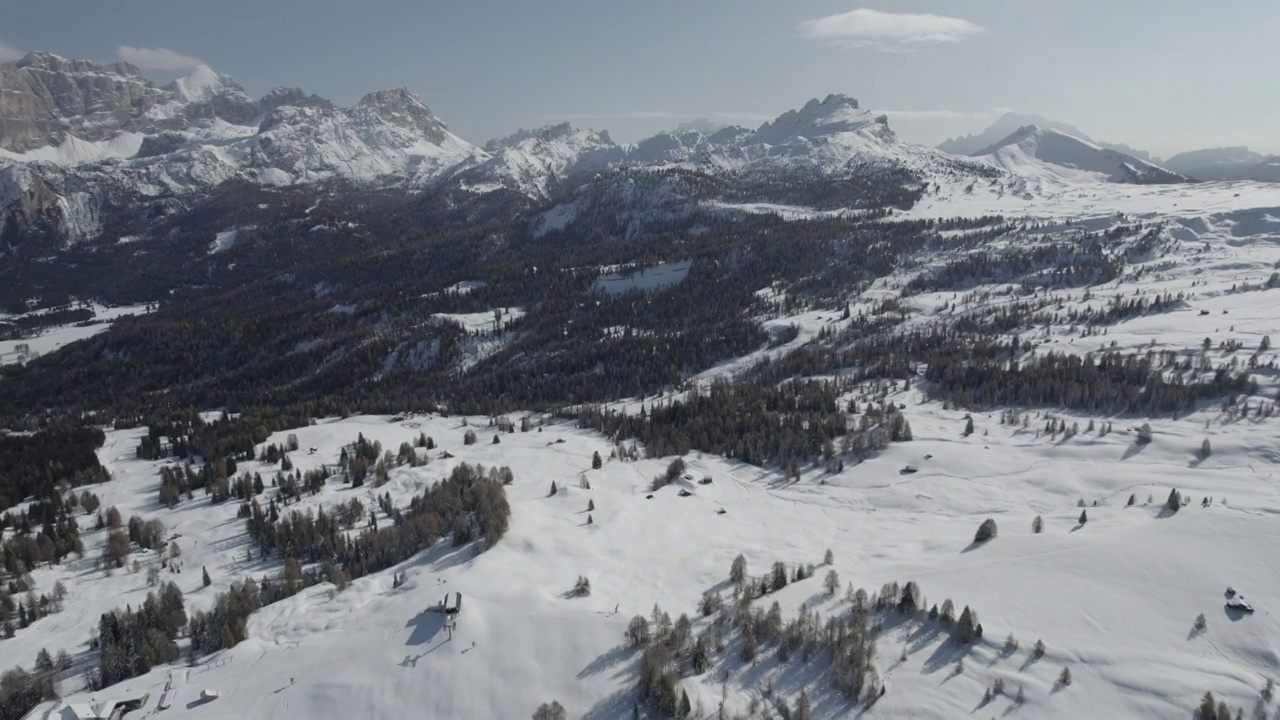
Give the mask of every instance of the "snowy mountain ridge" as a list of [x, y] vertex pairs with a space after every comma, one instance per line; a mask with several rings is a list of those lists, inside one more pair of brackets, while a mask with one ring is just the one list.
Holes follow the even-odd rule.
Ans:
[[1133, 183], [1167, 183], [1188, 182], [1189, 178], [1171, 172], [1130, 155], [1100, 146], [1057, 130], [1028, 125], [1021, 128], [999, 142], [976, 153], [976, 157], [983, 159], [1015, 175], [1038, 176], [1049, 174], [1064, 178], [1097, 178], [1110, 182]]
[[[728, 126], [708, 135], [692, 127], [665, 132], [632, 144], [618, 144], [604, 131], [576, 129], [567, 123], [518, 132], [478, 147], [453, 134], [419, 97], [403, 88], [375, 91], [347, 109], [297, 88], [278, 88], [255, 101], [232, 79], [203, 65], [162, 88], [143, 78], [137, 68], [125, 63], [99, 64], [35, 52], [19, 61], [0, 65], [1, 109], [7, 119], [0, 127], [0, 203], [6, 244], [13, 245], [33, 230], [71, 242], [94, 239], [103, 231], [104, 218], [123, 208], [153, 216], [170, 212], [174, 201], [233, 181], [275, 186], [338, 181], [368, 187], [394, 187], [414, 191], [453, 187], [481, 195], [504, 190], [535, 204], [568, 197], [587, 180], [601, 173], [640, 168], [690, 171], [739, 183], [766, 176], [794, 181], [857, 177], [927, 188], [960, 176], [987, 177], [996, 172], [1034, 179], [1050, 176], [1117, 182], [1184, 181], [1135, 157], [1084, 143], [1097, 158], [1088, 178], [1055, 166], [1065, 157], [1068, 169], [1079, 169], [1078, 150], [975, 162], [899, 139], [883, 115], [876, 115], [845, 94], [814, 99], [753, 130]], [[855, 207], [860, 198], [849, 194], [844, 205]]]
[[1097, 140], [1074, 125], [1053, 120], [1037, 114], [1007, 112], [996, 119], [993, 123], [980, 133], [950, 138], [936, 146], [940, 150], [953, 154], [964, 155], [974, 155], [981, 154], [982, 150], [997, 143], [1022, 127], [1033, 125], [1043, 128], [1055, 130], [1104, 148], [1120, 152], [1150, 163], [1161, 164], [1159, 160], [1151, 156], [1148, 152], [1136, 149], [1121, 143], [1114, 143]]

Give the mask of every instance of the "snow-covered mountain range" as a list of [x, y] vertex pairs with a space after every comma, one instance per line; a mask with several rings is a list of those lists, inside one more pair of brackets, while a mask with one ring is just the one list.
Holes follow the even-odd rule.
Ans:
[[[812, 101], [754, 129], [687, 126], [629, 144], [616, 143], [605, 133], [562, 125], [522, 131], [479, 147], [458, 137], [416, 96], [404, 89], [372, 92], [348, 109], [297, 88], [279, 88], [254, 101], [235, 80], [203, 66], [166, 86], [155, 85], [128, 63], [100, 64], [34, 52], [19, 61], [0, 65], [0, 214], [0, 242], [11, 246], [34, 231], [70, 243], [100, 236], [106, 218], [123, 210], [151, 218], [183, 209], [186, 199], [232, 181], [274, 186], [341, 181], [365, 187], [399, 187], [414, 191], [445, 187], [483, 195], [504, 189], [534, 205], [565, 198], [598, 174], [644, 168], [693, 171], [705, 177], [813, 179], [839, 177], [886, 178], [924, 188], [960, 174], [990, 177], [992, 172], [1037, 179], [1052, 175], [1075, 177], [1084, 169], [1099, 179], [1117, 182], [1184, 181], [1134, 156], [1094, 145], [1085, 138], [1054, 131], [1049, 142], [1066, 150], [1040, 153], [1012, 136], [992, 141], [1022, 150], [985, 151], [993, 157], [976, 161], [901, 140], [881, 117], [843, 94]], [[856, 196], [843, 206], [858, 207]]]

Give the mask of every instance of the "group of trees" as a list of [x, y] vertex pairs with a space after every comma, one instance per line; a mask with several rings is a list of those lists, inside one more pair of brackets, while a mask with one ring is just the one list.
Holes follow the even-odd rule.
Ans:
[[1201, 400], [1232, 394], [1255, 394], [1258, 387], [1246, 371], [1233, 372], [1221, 367], [1211, 378], [1185, 381], [1179, 375], [1167, 379], [1150, 355], [1109, 352], [1096, 357], [1050, 352], [1019, 363], [1008, 355], [1008, 349], [989, 346], [952, 358], [939, 357], [928, 365], [924, 375], [930, 382], [926, 392], [934, 399], [949, 399], [965, 406], [1018, 405], [1047, 405], [1094, 412], [1151, 414], [1188, 411]]
[[[690, 717], [693, 709], [679, 683], [684, 676], [706, 673], [734, 647], [738, 659], [747, 663], [757, 662], [770, 651], [783, 663], [817, 664], [830, 680], [833, 689], [852, 701], [871, 704], [884, 692], [874, 665], [875, 640], [882, 613], [893, 611], [916, 613], [915, 600], [920, 594], [914, 583], [908, 583], [906, 592], [899, 592], [895, 583], [892, 596], [869, 596], [865, 591], [849, 592], [850, 611], [825, 619], [812, 610], [802, 609], [797, 617], [785, 620], [777, 601], [766, 609], [755, 604], [751, 589], [735, 587], [731, 602], [702, 602], [703, 615], [709, 619], [697, 633], [691, 620], [684, 614], [674, 621], [657, 606], [650, 617], [635, 615], [627, 627], [627, 642], [642, 649], [636, 695], [641, 703], [662, 715], [679, 718]], [[794, 708], [803, 715], [810, 703], [805, 695], [784, 709], [790, 717]], [[735, 560], [733, 575], [745, 578], [745, 561]]]
[[46, 650], [42, 649], [37, 657], [33, 670], [29, 671], [19, 666], [6, 671], [0, 677], [0, 720], [21, 720], [42, 701], [56, 698], [58, 694], [58, 679], [61, 672], [70, 668], [70, 659], [64, 651], [59, 651], [57, 659], [53, 659]]
[[98, 667], [90, 674], [88, 683], [91, 688], [99, 689], [128, 678], [147, 673], [155, 665], [173, 662], [180, 656], [175, 640], [188, 622], [182, 593], [173, 582], [166, 582], [157, 591], [149, 592], [143, 604], [137, 609], [115, 610], [101, 615], [96, 641], [99, 657]]
[[77, 424], [59, 424], [31, 434], [16, 434], [0, 433], [0, 516], [8, 509], [30, 497], [40, 500], [61, 500], [62, 493], [56, 488], [61, 484], [73, 487], [108, 481], [109, 476], [98, 460], [96, 451], [105, 441], [105, 434], [100, 428]]
[[838, 390], [834, 383], [814, 381], [797, 382], [778, 385], [762, 382], [718, 382], [705, 391], [691, 390], [685, 399], [651, 405], [636, 415], [590, 406], [583, 407], [575, 415], [579, 427], [594, 429], [616, 439], [633, 438], [643, 441], [648, 456], [683, 455], [693, 449], [722, 455], [758, 465], [812, 461], [823, 456], [824, 448], [847, 432], [845, 415], [837, 404]]
[[390, 510], [392, 523], [380, 526], [373, 522], [352, 539], [345, 532], [356, 512], [342, 508], [326, 513], [322, 507], [317, 513], [295, 511], [274, 520], [252, 500], [247, 531], [265, 555], [283, 555], [286, 563], [281, 578], [257, 582], [250, 578], [232, 585], [230, 591], [219, 595], [211, 612], [197, 613], [191, 619], [192, 652], [198, 656], [234, 645], [244, 639], [247, 616], [259, 607], [290, 597], [305, 588], [327, 581], [341, 588], [352, 580], [397, 565], [448, 536], [455, 547], [482, 540], [488, 545], [497, 542], [508, 529], [510, 510], [503, 487], [515, 479], [509, 468], [485, 468], [464, 463], [455, 466], [450, 476], [411, 500], [407, 510], [392, 508], [389, 495], [378, 502], [384, 511]]

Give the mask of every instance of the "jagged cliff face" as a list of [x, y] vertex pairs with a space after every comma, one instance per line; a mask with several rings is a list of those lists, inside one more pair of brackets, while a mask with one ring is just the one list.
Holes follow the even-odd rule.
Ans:
[[237, 82], [204, 66], [163, 87], [149, 82], [130, 64], [69, 60], [45, 53], [33, 53], [19, 61], [0, 65], [0, 238], [12, 246], [22, 237], [57, 237], [70, 242], [91, 239], [103, 231], [103, 218], [120, 209], [111, 203], [172, 205], [168, 198], [208, 191], [227, 180], [277, 185], [342, 179], [363, 183], [401, 182], [423, 187], [479, 150], [453, 136], [418, 97], [401, 88], [370, 93], [353, 108], [344, 108], [297, 88], [279, 88], [254, 101]]
[[22, 152], [50, 145], [60, 145], [70, 136], [89, 141], [105, 140], [122, 131], [139, 131], [157, 129], [165, 124], [178, 125], [182, 120], [151, 117], [152, 109], [170, 100], [170, 94], [147, 81], [136, 67], [124, 62], [101, 64], [80, 60], [69, 60], [45, 53], [33, 53], [16, 62], [0, 64], [0, 149]]

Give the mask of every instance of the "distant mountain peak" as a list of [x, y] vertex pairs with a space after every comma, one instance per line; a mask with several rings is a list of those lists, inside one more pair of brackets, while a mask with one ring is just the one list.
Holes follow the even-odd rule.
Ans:
[[1050, 129], [1101, 147], [1118, 151], [1147, 162], [1156, 162], [1150, 154], [1123, 144], [1107, 142], [1096, 140], [1075, 126], [1053, 120], [1037, 114], [1021, 113], [1011, 111], [1003, 114], [984, 130], [980, 133], [950, 138], [938, 145], [937, 149], [953, 154], [973, 156], [983, 154], [986, 149], [1002, 141], [1011, 134], [1027, 126], [1034, 126], [1041, 129]]
[[1186, 182], [1188, 178], [1166, 170], [1127, 153], [1104, 147], [1056, 128], [1046, 128], [1033, 123], [1020, 127], [1003, 139], [975, 154], [1015, 174], [1032, 175], [1052, 174], [1061, 176], [1082, 175], [1100, 176], [1110, 182], [1137, 183], [1141, 184]]
[[1280, 181], [1280, 169], [1276, 165], [1275, 158], [1269, 158], [1244, 146], [1231, 146], [1190, 151], [1181, 153], [1170, 158], [1165, 164], [1169, 169], [1201, 180], [1238, 180], [1245, 179], [1266, 182]]
[[843, 94], [831, 94], [821, 100], [813, 98], [800, 108], [784, 113], [774, 120], [763, 124], [753, 136], [752, 141], [772, 145], [780, 144], [801, 137], [812, 140], [823, 136], [854, 131], [877, 125], [887, 129], [887, 122], [878, 123], [869, 111], [862, 109], [858, 100]]
[[615, 144], [606, 130], [576, 129], [566, 120], [557, 124], [527, 129], [521, 129], [505, 137], [492, 139], [485, 144], [485, 150], [489, 152], [497, 152], [505, 148], [512, 148], [531, 140], [544, 142], [561, 141], [570, 141], [588, 145], [614, 146]]
[[220, 95], [231, 93], [245, 95], [244, 88], [228, 76], [219, 74], [207, 65], [199, 65], [186, 76], [175, 80], [164, 87], [180, 100], [188, 102], [207, 102]]

